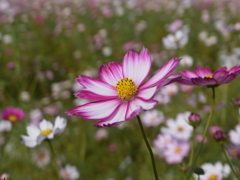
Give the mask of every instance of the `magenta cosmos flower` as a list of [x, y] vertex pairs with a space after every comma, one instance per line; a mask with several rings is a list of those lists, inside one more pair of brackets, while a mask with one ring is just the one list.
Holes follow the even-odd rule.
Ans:
[[22, 109], [18, 108], [10, 107], [8, 107], [2, 111], [2, 118], [3, 120], [7, 120], [11, 122], [15, 122], [20, 121], [24, 118], [24, 113]]
[[81, 75], [75, 80], [86, 88], [78, 91], [74, 96], [92, 101], [94, 101], [83, 105], [79, 106], [66, 112], [69, 116], [74, 114], [86, 120], [97, 120], [99, 121], [95, 126], [99, 127], [114, 126], [119, 124], [126, 120], [128, 120], [139, 114], [143, 110], [148, 110], [154, 107], [158, 102], [152, 99], [159, 87], [170, 83], [176, 80], [179, 76], [174, 75], [165, 80], [165, 78], [173, 71], [180, 60], [176, 58], [174, 58], [167, 62], [152, 78], [145, 82], [144, 81], [148, 75], [151, 67], [151, 56], [149, 52], [146, 48], [143, 48], [139, 56], [134, 50], [128, 51], [124, 57], [122, 65], [116, 62], [111, 62], [107, 65], [100, 66], [99, 75], [100, 79], [96, 79], [82, 75]]
[[240, 66], [235, 66], [228, 71], [226, 67], [222, 67], [217, 70], [213, 72], [211, 71], [207, 68], [197, 67], [195, 67], [195, 72], [190, 71], [188, 70], [184, 70], [180, 72], [183, 78], [178, 80], [178, 82], [183, 84], [190, 85], [200, 85], [212, 87], [217, 86], [221, 84], [225, 84], [230, 82], [236, 78], [240, 73]]

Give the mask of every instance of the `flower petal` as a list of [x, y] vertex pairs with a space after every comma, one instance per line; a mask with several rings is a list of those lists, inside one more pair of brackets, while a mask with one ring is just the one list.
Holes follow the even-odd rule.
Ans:
[[118, 106], [122, 103], [120, 99], [111, 99], [113, 100], [100, 101], [88, 103], [81, 106], [79, 106], [70, 110], [66, 112], [69, 115], [77, 114], [79, 117], [87, 120], [101, 120], [108, 119], [116, 110]]
[[207, 75], [212, 75], [213, 74], [208, 68], [196, 67], [195, 68], [195, 72], [199, 77], [203, 78]]
[[39, 128], [34, 125], [35, 124], [29, 124], [31, 125], [27, 126], [27, 134], [31, 137], [37, 137], [40, 133], [40, 132]]
[[106, 100], [116, 98], [118, 97], [117, 92], [117, 90], [115, 90], [115, 93], [117, 94], [113, 95], [102, 95], [94, 93], [86, 89], [82, 89], [84, 90], [80, 90], [74, 94], [75, 96], [76, 97], [85, 99], [89, 100], [94, 101]]
[[112, 62], [108, 63], [108, 65], [104, 65], [100, 67], [99, 72], [99, 76], [102, 81], [104, 81], [109, 84], [113, 86], [116, 86], [117, 82], [123, 78], [122, 65], [118, 64], [120, 63], [115, 62]]
[[130, 101], [129, 102], [129, 103], [126, 116], [126, 120], [131, 119], [135, 116], [139, 114], [142, 110], [148, 110], [153, 108], [154, 106], [158, 104], [158, 101], [153, 100], [149, 100], [147, 101], [141, 98], [136, 98]]
[[151, 62], [152, 62], [150, 53], [149, 53], [148, 49], [143, 47], [139, 56], [136, 51], [132, 50], [128, 51], [125, 56], [123, 62], [123, 71], [124, 77], [132, 78], [132, 79], [137, 86], [139, 86], [146, 78], [149, 73], [151, 66]]
[[174, 58], [170, 60], [153, 76], [153, 77], [140, 87], [143, 88], [144, 88], [155, 85], [156, 84], [169, 75], [175, 68], [180, 61], [180, 59]]
[[172, 75], [166, 79], [161, 80], [158, 85], [158, 88], [163, 87], [161, 86], [165, 86], [172, 83], [177, 81], [181, 79], [182, 76], [177, 74], [173, 75]]
[[110, 127], [118, 125], [123, 122], [125, 121], [125, 117], [127, 110], [128, 103], [126, 102], [124, 103], [123, 103], [119, 106], [117, 111], [113, 114], [112, 115], [112, 116], [107, 119], [101, 121], [95, 124], [94, 125], [94, 126], [99, 127]]
[[41, 131], [48, 130], [48, 129], [52, 130], [53, 128], [53, 124], [51, 122], [44, 119], [40, 122], [39, 126]]
[[233, 67], [229, 70], [229, 74], [234, 74], [239, 75], [240, 73], [240, 64], [239, 66], [235, 66]]
[[187, 79], [196, 78], [199, 76], [195, 74], [197, 73], [187, 70], [184, 70], [180, 72], [181, 75]]
[[218, 85], [218, 82], [215, 80], [211, 78], [193, 78], [192, 81], [195, 85], [205, 85], [203, 86], [212, 85]]
[[226, 71], [218, 70], [216, 71], [215, 71], [213, 75], [213, 79], [217, 80], [220, 85], [221, 83], [221, 82], [225, 80], [227, 78], [228, 74], [228, 72]]
[[75, 80], [77, 81], [85, 87], [87, 88], [87, 90], [96, 94], [104, 96], [116, 96], [116, 92], [117, 94], [115, 87], [112, 86], [108, 84], [103, 81], [97, 79], [82, 75], [81, 75]]
[[66, 124], [66, 119], [62, 117], [58, 116], [57, 116], [55, 120], [54, 129], [53, 131], [55, 135], [56, 134], [63, 132], [64, 128], [65, 130]]
[[23, 143], [28, 147], [32, 148], [36, 146], [37, 144], [36, 138], [35, 137], [31, 137], [23, 135], [21, 135], [22, 139], [23, 139]]
[[236, 75], [235, 74], [231, 74], [227, 76], [227, 78], [222, 81], [221, 84], [229, 83], [230, 82], [236, 78]]
[[155, 94], [157, 90], [157, 86], [152, 87], [143, 89], [139, 89], [139, 91], [137, 95], [137, 97], [139, 97], [145, 100], [148, 100], [152, 98]]

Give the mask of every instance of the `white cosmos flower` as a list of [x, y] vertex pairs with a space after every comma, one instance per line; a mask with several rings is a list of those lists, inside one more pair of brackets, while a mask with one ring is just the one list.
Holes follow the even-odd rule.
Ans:
[[79, 178], [80, 176], [80, 175], [76, 167], [68, 164], [64, 167], [66, 168], [61, 168], [60, 173], [61, 176], [63, 180], [75, 180]]
[[231, 142], [236, 145], [240, 145], [240, 125], [237, 125], [235, 128], [235, 130], [231, 130], [229, 133], [230, 139]]
[[176, 120], [170, 119], [166, 122], [167, 127], [165, 127], [161, 128], [162, 133], [170, 134], [172, 136], [178, 140], [187, 140], [191, 137], [193, 129], [193, 127], [189, 125], [187, 121], [188, 117], [190, 114], [190, 112], [187, 112], [183, 113], [179, 113], [177, 116]]
[[27, 127], [27, 132], [28, 136], [22, 135], [23, 141], [23, 143], [27, 146], [32, 148], [39, 144], [45, 139], [53, 139], [54, 135], [60, 133], [65, 129], [66, 125], [66, 119], [58, 116], [57, 118], [56, 116], [54, 127], [53, 124], [51, 122], [44, 119], [40, 122], [39, 127], [33, 124], [31, 124], [28, 126]]

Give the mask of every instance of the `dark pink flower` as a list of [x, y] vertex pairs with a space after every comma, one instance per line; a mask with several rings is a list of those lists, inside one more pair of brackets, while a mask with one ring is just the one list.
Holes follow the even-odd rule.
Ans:
[[11, 122], [15, 122], [20, 121], [24, 118], [24, 113], [22, 109], [18, 108], [10, 107], [8, 107], [2, 111], [2, 118], [3, 120], [7, 120]]
[[163, 86], [172, 82], [180, 76], [173, 76], [170, 78], [166, 79], [169, 74], [173, 71], [180, 60], [176, 58], [174, 58], [169, 61], [151, 78], [147, 81], [145, 81], [150, 71], [152, 61], [149, 51], [145, 48], [143, 48], [140, 54], [133, 50], [128, 51], [125, 56], [122, 65], [116, 62], [112, 62], [107, 65], [101, 66], [99, 70], [99, 79], [92, 78], [87, 76], [81, 75], [75, 80], [86, 88], [78, 91], [74, 96], [92, 101], [94, 101], [74, 108], [66, 112], [69, 115], [77, 115], [81, 118], [88, 120], [93, 120], [100, 121], [95, 126], [99, 127], [114, 126], [132, 118], [137, 115], [143, 110], [147, 110], [151, 109], [158, 104], [158, 101], [152, 99], [159, 87]]
[[226, 67], [222, 67], [217, 70], [213, 72], [208, 69], [209, 68], [196, 67], [194, 72], [187, 70], [181, 71], [180, 74], [182, 75], [182, 79], [179, 79], [178, 82], [182, 84], [191, 85], [200, 85], [212, 87], [217, 86], [221, 84], [225, 84], [230, 82], [234, 80], [240, 73], [240, 66], [235, 66], [228, 71]]

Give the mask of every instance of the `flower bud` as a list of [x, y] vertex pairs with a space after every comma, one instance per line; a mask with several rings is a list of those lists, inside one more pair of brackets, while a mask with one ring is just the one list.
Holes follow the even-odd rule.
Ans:
[[233, 103], [234, 106], [240, 107], [240, 98], [238, 98], [234, 100]]
[[221, 130], [217, 130], [213, 135], [214, 139], [218, 142], [222, 142], [226, 140], [226, 136], [224, 132]]
[[194, 170], [194, 173], [198, 175], [204, 175], [205, 173], [203, 169], [198, 167], [197, 166]]
[[192, 112], [189, 116], [188, 119], [188, 123], [195, 128], [200, 124], [201, 120], [201, 118], [199, 114], [195, 113]]

